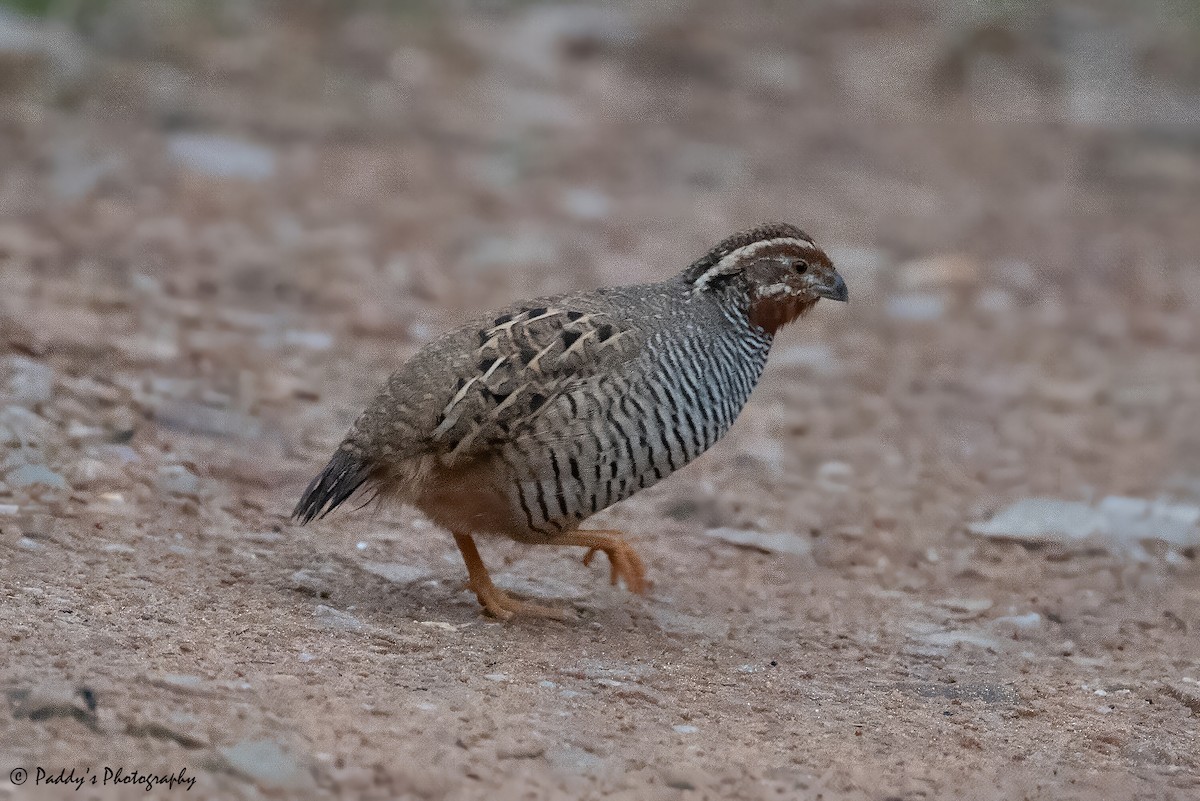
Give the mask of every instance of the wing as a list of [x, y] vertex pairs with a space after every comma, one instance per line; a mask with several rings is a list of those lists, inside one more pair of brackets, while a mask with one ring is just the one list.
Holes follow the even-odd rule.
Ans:
[[620, 372], [638, 356], [647, 340], [644, 331], [630, 321], [580, 299], [512, 308], [488, 320], [476, 330], [471, 369], [460, 373], [455, 391], [436, 419], [431, 439], [450, 461], [467, 458], [485, 448], [530, 435], [539, 436], [546, 428], [538, 425], [541, 412], [566, 395], [579, 395], [589, 383]]

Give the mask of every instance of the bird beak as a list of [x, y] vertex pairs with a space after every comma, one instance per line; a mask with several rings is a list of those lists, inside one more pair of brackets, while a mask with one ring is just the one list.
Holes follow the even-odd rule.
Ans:
[[833, 279], [829, 284], [821, 285], [814, 287], [814, 290], [819, 296], [833, 300], [842, 302], [846, 302], [848, 298], [848, 291], [844, 280], [839, 274], [833, 273]]

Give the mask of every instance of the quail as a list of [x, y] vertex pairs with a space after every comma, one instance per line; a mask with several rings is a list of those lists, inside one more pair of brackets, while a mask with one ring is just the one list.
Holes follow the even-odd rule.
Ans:
[[611, 581], [640, 594], [647, 588], [643, 563], [619, 531], [579, 529], [586, 518], [669, 476], [716, 443], [731, 426], [763, 372], [775, 332], [807, 312], [821, 297], [845, 302], [848, 288], [823, 250], [806, 233], [787, 223], [770, 223], [728, 237], [673, 278], [663, 282], [600, 289], [521, 302], [470, 321], [427, 344], [390, 377], [352, 427], [322, 472], [309, 484], [292, 515], [303, 524], [324, 516], [358, 491], [373, 490], [380, 499], [411, 504], [452, 534], [468, 570], [468, 584], [487, 613], [504, 621], [517, 614], [562, 618], [561, 611], [515, 598], [494, 585], [473, 539], [477, 535], [502, 535], [527, 544], [569, 545], [586, 547], [585, 565], [599, 551], [609, 559]]

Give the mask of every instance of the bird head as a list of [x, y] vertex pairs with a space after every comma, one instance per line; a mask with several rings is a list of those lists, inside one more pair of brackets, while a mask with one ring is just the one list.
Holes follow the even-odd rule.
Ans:
[[733, 285], [748, 298], [750, 321], [770, 334], [807, 312], [821, 297], [844, 302], [848, 297], [846, 284], [824, 251], [804, 232], [789, 224], [771, 223], [728, 237], [686, 270], [684, 276], [695, 293], [722, 291]]

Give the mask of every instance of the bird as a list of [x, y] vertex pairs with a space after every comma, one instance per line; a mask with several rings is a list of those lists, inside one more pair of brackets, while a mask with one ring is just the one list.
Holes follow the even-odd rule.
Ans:
[[306, 488], [292, 515], [301, 525], [324, 516], [360, 491], [379, 501], [409, 504], [452, 535], [468, 572], [468, 585], [487, 615], [506, 621], [516, 615], [567, 619], [565, 612], [512, 596], [494, 584], [475, 543], [476, 536], [506, 537], [524, 544], [586, 547], [585, 566], [601, 551], [609, 558], [610, 581], [640, 595], [648, 589], [643, 562], [621, 531], [580, 529], [585, 519], [666, 478], [715, 444], [731, 427], [763, 372], [775, 333], [810, 310], [822, 298], [846, 302], [847, 286], [825, 252], [804, 231], [788, 223], [768, 223], [728, 236], [674, 277], [660, 282], [595, 289], [520, 302], [476, 318], [430, 341], [390, 376], [355, 422], [325, 467]]

